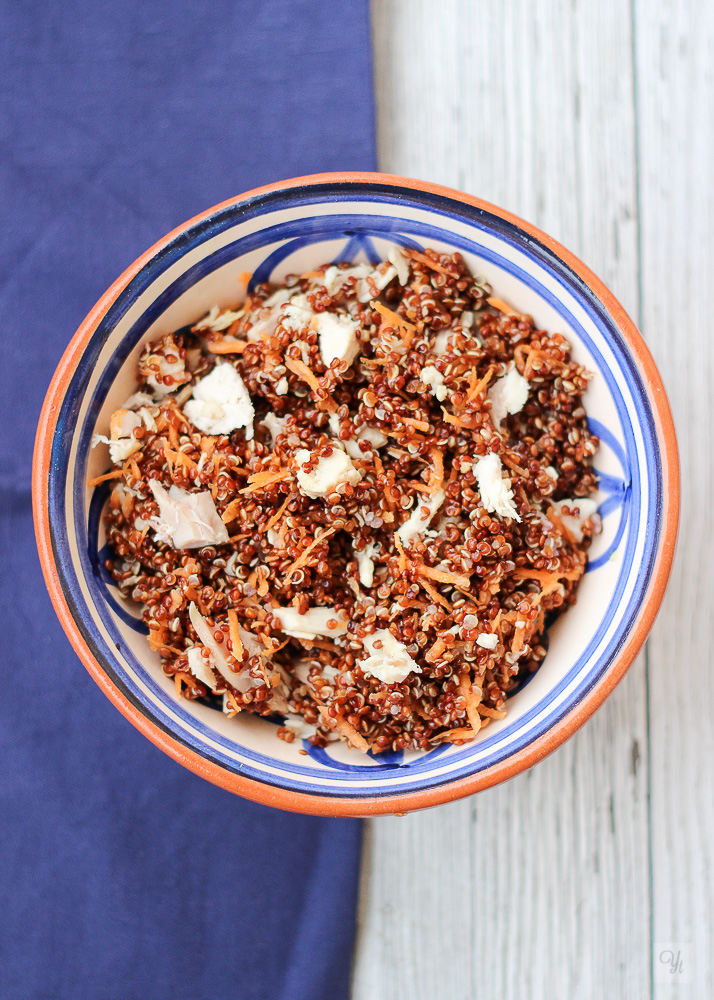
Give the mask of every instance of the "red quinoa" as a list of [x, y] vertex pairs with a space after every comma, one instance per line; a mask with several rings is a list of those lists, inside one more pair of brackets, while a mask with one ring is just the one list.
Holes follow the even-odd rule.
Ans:
[[[235, 311], [214, 309], [202, 321], [150, 344], [138, 364], [139, 391], [113, 419], [110, 444], [116, 477], [105, 521], [113, 557], [107, 564], [123, 595], [141, 604], [153, 647], [183, 698], [221, 698], [224, 711], [288, 715], [278, 734], [289, 741], [306, 734], [316, 746], [338, 736], [362, 750], [430, 748], [442, 741], [464, 742], [503, 712], [507, 696], [544, 661], [546, 627], [573, 602], [598, 520], [589, 497], [597, 488], [591, 463], [599, 442], [588, 430], [582, 398], [591, 375], [573, 360], [565, 337], [538, 330], [530, 317], [513, 312], [468, 270], [460, 255], [395, 250], [378, 266], [343, 264], [288, 278], [283, 286], [258, 286]], [[216, 386], [195, 388], [214, 369]]]

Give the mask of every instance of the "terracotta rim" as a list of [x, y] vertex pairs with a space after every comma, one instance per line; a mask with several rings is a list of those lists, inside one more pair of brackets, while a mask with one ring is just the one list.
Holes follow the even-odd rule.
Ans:
[[[291, 811], [326, 816], [365, 816], [389, 813], [402, 813], [451, 801], [497, 784], [540, 761], [567, 740], [590, 717], [620, 681], [645, 642], [663, 598], [674, 554], [679, 518], [679, 466], [674, 426], [664, 386], [653, 359], [632, 320], [606, 286], [576, 257], [536, 227], [489, 203], [446, 187], [387, 174], [347, 172], [318, 174], [300, 177], [257, 188], [215, 206], [180, 225], [138, 258], [110, 287], [91, 310], [71, 340], [52, 379], [41, 411], [33, 458], [32, 494], [36, 539], [45, 581], [60, 622], [77, 654], [103, 692], [138, 730], [185, 767], [227, 790], [257, 802]], [[627, 638], [603, 676], [574, 709], [537, 740], [504, 761], [474, 775], [423, 790], [375, 798], [321, 796], [279, 788], [229, 772], [190, 749], [160, 729], [123, 695], [91, 652], [66, 602], [53, 553], [48, 507], [48, 496], [52, 446], [57, 419], [66, 387], [97, 325], [130, 281], [160, 251], [183, 232], [222, 209], [275, 191], [326, 184], [381, 184], [434, 194], [481, 209], [520, 228], [552, 251], [592, 290], [612, 318], [641, 372], [652, 410], [661, 451], [662, 477], [662, 532], [650, 583]]]

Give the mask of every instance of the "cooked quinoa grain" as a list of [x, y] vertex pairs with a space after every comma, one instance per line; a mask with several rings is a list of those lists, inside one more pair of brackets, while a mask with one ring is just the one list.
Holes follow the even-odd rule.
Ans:
[[146, 347], [138, 365], [139, 389], [112, 418], [108, 439], [113, 487], [105, 521], [113, 558], [106, 564], [123, 595], [141, 605], [151, 644], [182, 698], [217, 699], [228, 716], [246, 712], [284, 717], [278, 735], [289, 742], [305, 737], [318, 746], [338, 737], [362, 751], [432, 747], [440, 742], [467, 743], [492, 719], [503, 718], [506, 698], [544, 660], [546, 627], [574, 601], [592, 535], [598, 530], [592, 460], [599, 442], [588, 430], [582, 399], [591, 375], [573, 360], [566, 338], [537, 329], [530, 317], [517, 314], [469, 272], [461, 256], [396, 249], [380, 265], [327, 265], [277, 286], [260, 285], [235, 310], [213, 308], [196, 326], [168, 334]]

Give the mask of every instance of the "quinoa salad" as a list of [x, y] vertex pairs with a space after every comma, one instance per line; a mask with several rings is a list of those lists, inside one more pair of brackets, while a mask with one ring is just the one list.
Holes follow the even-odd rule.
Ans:
[[559, 333], [546, 333], [494, 295], [485, 281], [471, 274], [461, 255], [394, 248], [380, 264], [332, 264], [248, 291], [250, 275], [242, 275], [234, 308], [214, 308], [193, 326], [165, 334], [146, 346], [137, 366], [138, 390], [112, 415], [108, 436], [95, 435], [93, 446], [108, 447], [111, 469], [88, 484], [106, 483], [110, 496], [104, 517], [111, 557], [105, 565], [123, 596], [140, 605], [152, 646], [181, 698], [213, 704], [231, 717], [245, 712], [273, 717], [283, 740], [307, 739], [317, 747], [339, 738], [362, 752], [433, 748], [441, 743], [468, 744], [492, 720], [505, 718], [508, 696], [539, 668], [546, 654], [546, 630], [575, 600], [592, 536], [599, 530], [592, 459], [600, 442], [588, 430], [583, 399], [591, 374], [571, 358], [570, 343]]

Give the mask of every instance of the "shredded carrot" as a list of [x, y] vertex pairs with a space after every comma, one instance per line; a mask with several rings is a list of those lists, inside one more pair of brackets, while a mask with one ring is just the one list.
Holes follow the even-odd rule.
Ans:
[[[373, 462], [378, 476], [384, 476], [384, 469], [380, 458], [376, 450], [373, 452]], [[389, 492], [385, 485], [383, 496], [385, 502], [390, 512], [394, 510], [394, 502], [393, 502]], [[393, 521], [393, 514], [391, 517], [384, 516], [384, 520]]]
[[518, 315], [518, 312], [502, 300], [494, 296], [486, 298], [487, 303], [493, 308], [507, 315]]
[[268, 578], [269, 572], [265, 567], [259, 567], [258, 575], [259, 577], [259, 582], [257, 588], [258, 597], [265, 597], [269, 590]]
[[245, 341], [233, 341], [224, 338], [216, 341], [205, 341], [207, 350], [211, 353], [220, 355], [231, 354], [238, 354], [243, 352], [249, 344]]
[[217, 437], [207, 436], [202, 436], [200, 443], [201, 451], [206, 454], [206, 455], [209, 460], [212, 456], [217, 442]]
[[551, 506], [547, 508], [547, 517], [558, 529], [568, 542], [574, 544], [575, 540], [572, 534], [554, 508]]
[[444, 477], [444, 471], [443, 454], [438, 448], [432, 448], [429, 453], [434, 466], [433, 473], [431, 477], [431, 486], [436, 489], [440, 488], [443, 483]]
[[422, 263], [427, 267], [447, 276], [452, 273], [445, 267], [427, 255], [411, 249], [406, 251], [407, 256]]
[[402, 575], [406, 572], [407, 564], [407, 559], [402, 542], [397, 532], [394, 533], [394, 542], [399, 554], [399, 570]]
[[499, 720], [506, 717], [506, 712], [497, 710], [480, 704], [478, 710], [480, 715]]
[[513, 573], [514, 578], [518, 580], [533, 579], [541, 583], [543, 597], [556, 590], [560, 584], [560, 580], [564, 578], [570, 581], [575, 581], [579, 579], [583, 572], [584, 567], [580, 567], [569, 571], [549, 571], [526, 568], [517, 568]]
[[244, 503], [245, 502], [237, 498], [230, 502], [221, 516], [221, 518], [224, 523], [228, 523], [237, 517]]
[[562, 370], [565, 366], [564, 362], [556, 358], [551, 357], [547, 351], [537, 349], [529, 344], [519, 344], [514, 351], [514, 359], [518, 370], [527, 380], [533, 374], [535, 361], [540, 359], [546, 361], [552, 366], [557, 366]]
[[[409, 433], [406, 429], [396, 430], [398, 431], [384, 429], [387, 436], [396, 438], [401, 444], [403, 441], [404, 435]], [[416, 432], [412, 434], [409, 434], [408, 443], [411, 444], [420, 444], [426, 441], [426, 438]]]
[[[521, 628], [516, 624], [514, 631], [514, 640], [511, 649], [512, 653], [518, 653], [525, 647], [525, 635], [528, 622], [523, 621]], [[516, 619], [516, 621], [520, 621], [523, 619]]]
[[246, 494], [255, 492], [267, 486], [288, 478], [291, 474], [290, 470], [282, 469], [276, 472], [266, 472], [258, 473], [249, 479], [253, 480], [250, 485], [240, 490], [239, 493]]
[[336, 530], [334, 526], [324, 531], [319, 537], [315, 537], [297, 559], [293, 563], [286, 572], [283, 579], [282, 586], [286, 586], [289, 582], [294, 572], [302, 567], [307, 561], [311, 552], [316, 546], [329, 538]]
[[[312, 390], [314, 391], [320, 388], [318, 380], [312, 371], [302, 360], [286, 357], [285, 362], [286, 367], [309, 385]], [[333, 400], [329, 399], [324, 401], [325, 407], [331, 412], [335, 411], [337, 407]]]
[[377, 301], [373, 301], [371, 305], [380, 315], [382, 319], [382, 324], [386, 328], [396, 330], [400, 335], [405, 349], [408, 349], [416, 333], [416, 327], [381, 303]]
[[434, 664], [445, 651], [447, 647], [443, 639], [438, 638], [433, 644], [425, 655], [426, 662]]
[[169, 441], [172, 449], [178, 450], [180, 446], [178, 431], [174, 424], [169, 421], [168, 426], [168, 431]]
[[186, 468], [192, 471], [198, 471], [196, 462], [185, 453], [179, 450], [177, 451], [173, 451], [164, 447], [164, 453], [168, 461], [178, 465], [182, 465]]
[[464, 403], [465, 405], [471, 402], [481, 394], [491, 380], [494, 371], [493, 367], [489, 367], [485, 375], [479, 380], [475, 381], [473, 385], [470, 388]]
[[225, 693], [227, 698], [233, 709], [233, 712], [228, 714], [231, 717], [241, 712], [242, 708], [237, 702], [234, 695], [230, 690], [226, 689]]
[[334, 718], [330, 716], [328, 710], [323, 706], [318, 706], [319, 711], [323, 720], [328, 727], [341, 733], [350, 744], [354, 746], [363, 753], [367, 753], [369, 749], [369, 744], [358, 732], [350, 722], [339, 714]]
[[263, 484], [273, 482], [276, 474], [282, 475], [286, 470], [281, 469], [273, 470], [267, 469], [249, 475], [247, 481], [250, 484]]
[[87, 481], [87, 487], [94, 487], [106, 481], [113, 479], [122, 477], [124, 473], [123, 470], [114, 470], [97, 477], [95, 477]]
[[434, 737], [432, 741], [441, 742], [470, 741], [477, 735], [471, 727], [459, 727], [443, 732]]
[[423, 564], [420, 564], [417, 568], [418, 574], [426, 577], [439, 583], [449, 584], [466, 589], [470, 588], [470, 578], [463, 574], [456, 574]]
[[252, 277], [252, 273], [250, 272], [244, 271], [239, 274], [238, 279], [239, 284], [241, 284], [247, 289], [248, 286]]
[[554, 360], [549, 358], [545, 351], [531, 350], [526, 363], [523, 375], [527, 380], [533, 374], [534, 368], [534, 361], [539, 359]]
[[442, 406], [442, 410], [445, 422], [458, 428], [472, 430], [473, 428], [457, 417], [450, 413]]
[[317, 378], [309, 367], [301, 360], [288, 357], [284, 359], [286, 367], [309, 385], [314, 390], [319, 389], [319, 383]]
[[516, 473], [524, 478], [528, 478], [528, 471], [519, 466], [517, 462], [512, 459], [506, 454], [502, 454], [501, 456], [503, 463]]
[[432, 584], [427, 580], [423, 578], [419, 580], [419, 584], [422, 588], [432, 599], [443, 606], [448, 610], [451, 611], [452, 607], [448, 600], [440, 594]]
[[266, 531], [272, 528], [281, 519], [289, 503], [292, 498], [292, 494], [289, 494], [281, 506], [270, 519], [262, 531]]
[[233, 658], [240, 662], [244, 657], [244, 648], [239, 629], [238, 616], [236, 610], [229, 610], [227, 614], [229, 625], [229, 634], [231, 641]]
[[514, 361], [518, 370], [522, 375], [529, 357], [534, 350], [530, 344], [519, 344], [514, 350]]
[[334, 653], [340, 653], [341, 651], [337, 645], [326, 640], [320, 639], [313, 639], [312, 643], [315, 648]]
[[148, 641], [150, 648], [155, 651], [166, 649], [178, 655], [182, 655], [183, 651], [169, 645], [161, 639], [164, 630], [162, 627], [154, 628], [150, 628]]
[[478, 695], [475, 691], [468, 672], [464, 671], [459, 677], [458, 685], [460, 693], [464, 698], [466, 702], [467, 715], [475, 735], [481, 727], [481, 718], [478, 711], [482, 696], [482, 689], [477, 687]]
[[171, 605], [169, 609], [169, 613], [172, 614], [180, 607], [183, 602], [183, 594], [180, 587], [175, 587], [170, 591]]
[[428, 433], [430, 429], [430, 422], [408, 417], [402, 416], [399, 418], [405, 423], [416, 428], [421, 431]]
[[410, 480], [402, 480], [402, 484], [418, 491], [428, 494], [434, 493], [434, 487], [428, 485], [421, 481], [408, 479]]
[[182, 696], [182, 682], [191, 687], [195, 683], [195, 679], [189, 674], [178, 670], [174, 675], [174, 679], [177, 695], [180, 699]]

